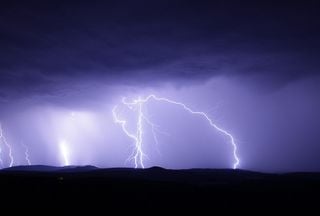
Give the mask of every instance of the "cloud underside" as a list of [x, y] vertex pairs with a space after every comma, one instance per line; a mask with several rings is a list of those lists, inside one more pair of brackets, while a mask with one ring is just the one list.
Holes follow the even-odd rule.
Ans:
[[158, 1], [154, 2], [134, 1], [109, 1], [103, 3], [99, 1], [76, 2], [50, 1], [45, 3], [37, 2], [10, 2], [5, 3], [0, 10], [0, 47], [0, 95], [9, 95], [15, 92], [50, 92], [55, 86], [70, 84], [83, 80], [96, 80], [111, 84], [127, 84], [138, 85], [142, 82], [150, 85], [161, 82], [170, 82], [182, 84], [186, 82], [201, 82], [215, 76], [260, 77], [276, 85], [282, 85], [288, 82], [310, 76], [319, 75], [319, 31], [317, 27], [320, 23], [317, 3], [300, 5], [296, 4], [287, 5], [278, 3], [277, 7], [272, 7], [272, 3], [263, 3], [256, 5], [249, 3], [234, 3], [208, 2], [194, 3], [187, 1]]

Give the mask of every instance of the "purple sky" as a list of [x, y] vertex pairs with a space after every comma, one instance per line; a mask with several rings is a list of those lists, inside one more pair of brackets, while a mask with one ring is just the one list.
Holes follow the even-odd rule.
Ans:
[[[15, 165], [25, 164], [23, 144], [29, 147], [30, 158], [33, 164], [64, 165], [64, 160], [60, 145], [64, 141], [68, 147], [69, 164], [91, 164], [103, 167], [135, 166], [132, 160], [126, 161], [133, 149], [133, 140], [125, 136], [120, 125], [115, 124], [112, 115], [112, 107], [121, 104], [122, 96], [131, 99], [154, 94], [184, 103], [194, 110], [206, 112], [217, 125], [233, 135], [238, 146], [238, 155], [241, 161], [239, 168], [263, 171], [320, 171], [320, 102], [318, 94], [320, 90], [320, 42], [320, 4], [315, 1], [296, 3], [289, 1], [251, 1], [156, 1], [125, 1], [3, 1], [0, 11], [0, 122], [15, 159]], [[145, 160], [145, 166], [161, 166], [169, 168], [231, 168], [233, 162], [232, 149], [228, 140], [212, 129], [204, 119], [189, 114], [177, 106], [152, 101], [145, 106], [148, 117], [164, 132], [158, 134], [158, 146], [152, 138], [150, 129], [145, 124], [144, 147], [148, 156]], [[136, 113], [121, 106], [121, 117], [128, 119], [128, 129], [135, 131]], [[6, 167], [9, 163], [8, 149], [0, 139], [0, 157]]]

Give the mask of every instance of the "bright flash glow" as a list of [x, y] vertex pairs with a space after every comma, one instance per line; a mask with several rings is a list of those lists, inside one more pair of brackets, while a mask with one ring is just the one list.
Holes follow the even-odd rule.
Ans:
[[61, 141], [59, 145], [61, 154], [63, 160], [63, 164], [64, 166], [68, 166], [70, 165], [69, 160], [69, 152], [66, 141], [62, 140], [64, 141]]
[[150, 121], [148, 119], [144, 113], [143, 105], [147, 103], [152, 99], [156, 101], [163, 102], [179, 106], [180, 107], [192, 115], [196, 115], [203, 118], [208, 122], [211, 127], [219, 132], [228, 138], [233, 149], [233, 159], [234, 157], [233, 169], [236, 169], [239, 165], [240, 161], [237, 152], [237, 146], [233, 137], [230, 133], [223, 129], [217, 126], [209, 117], [206, 113], [193, 110], [183, 103], [162, 97], [158, 97], [154, 95], [149, 95], [148, 97], [135, 99], [129, 102], [123, 97], [122, 104], [130, 109], [138, 112], [138, 117], [136, 125], [136, 129], [135, 133], [130, 133], [127, 127], [127, 121], [119, 118], [117, 112], [118, 106], [114, 106], [112, 111], [115, 123], [121, 125], [123, 132], [130, 138], [134, 140], [134, 150], [132, 154], [128, 159], [134, 159], [135, 167], [136, 168], [140, 167], [144, 168], [144, 159], [146, 155], [143, 150], [143, 120], [152, 127], [153, 136], [156, 142], [158, 142], [154, 132], [155, 125]]
[[[0, 122], [0, 141], [5, 145], [8, 150], [9, 162], [9, 167], [12, 167], [14, 163], [14, 159], [12, 153], [12, 148], [11, 146], [7, 141], [3, 131], [2, 125]], [[0, 156], [0, 161], [2, 168], [3, 166], [3, 161]], [[0, 146], [0, 154], [2, 153], [1, 144]]]

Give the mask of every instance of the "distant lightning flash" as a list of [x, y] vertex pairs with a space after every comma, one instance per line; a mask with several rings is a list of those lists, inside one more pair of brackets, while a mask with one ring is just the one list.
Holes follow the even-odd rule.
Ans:
[[70, 165], [69, 160], [69, 153], [66, 141], [65, 142], [64, 140], [60, 142], [60, 149], [62, 156], [63, 162], [64, 164], [62, 165], [67, 166], [69, 166]]
[[212, 127], [216, 130], [221, 133], [229, 139], [231, 144], [233, 148], [233, 159], [234, 157], [233, 169], [237, 168], [240, 162], [239, 158], [237, 155], [237, 146], [233, 137], [230, 133], [214, 124], [212, 120], [208, 116], [205, 112], [194, 111], [183, 103], [171, 100], [166, 98], [160, 97], [154, 95], [150, 95], [143, 99], [139, 98], [135, 99], [130, 102], [127, 102], [124, 97], [121, 103], [130, 109], [138, 112], [138, 116], [135, 133], [129, 132], [127, 128], [127, 121], [120, 119], [117, 113], [118, 106], [115, 106], [112, 111], [115, 123], [120, 124], [125, 134], [130, 138], [134, 140], [134, 150], [132, 154], [129, 159], [134, 159], [135, 167], [136, 168], [140, 167], [144, 168], [144, 159], [146, 155], [143, 150], [143, 121], [144, 121], [151, 126], [152, 132], [156, 143], [158, 143], [155, 133], [155, 126], [146, 116], [143, 111], [143, 105], [151, 99], [158, 101], [176, 105], [179, 106], [191, 114], [200, 116], [204, 118], [210, 125]]
[[21, 144], [25, 150], [24, 152], [25, 158], [26, 161], [28, 165], [32, 165], [31, 160], [30, 162], [30, 158], [28, 146], [23, 143]]
[[[1, 140], [3, 144], [7, 147], [8, 151], [8, 155], [10, 160], [9, 165], [9, 167], [12, 167], [14, 163], [14, 159], [12, 153], [12, 149], [11, 145], [7, 142], [6, 137], [4, 135], [2, 125], [0, 122], [0, 142]], [[0, 161], [2, 168], [3, 166], [3, 161], [0, 157]], [[0, 153], [2, 153], [2, 150], [0, 145]]]

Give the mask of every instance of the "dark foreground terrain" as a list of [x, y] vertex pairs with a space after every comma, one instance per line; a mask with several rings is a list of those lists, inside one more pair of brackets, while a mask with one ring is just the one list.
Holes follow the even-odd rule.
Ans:
[[234, 211], [245, 209], [275, 209], [279, 208], [291, 210], [299, 209], [316, 210], [320, 207], [320, 173], [299, 173], [277, 174], [267, 174], [238, 170], [223, 170], [201, 169], [179, 170], [168, 170], [156, 167], [148, 169], [127, 169], [123, 168], [105, 169], [100, 169], [91, 166], [79, 167], [65, 167], [31, 166], [29, 167], [14, 167], [0, 171], [0, 186], [1, 208], [38, 209], [44, 207], [51, 209], [65, 209], [78, 211], [82, 209], [91, 210], [97, 210], [105, 212], [111, 210], [125, 211], [129, 210], [135, 213], [144, 212], [151, 208], [160, 210], [172, 208], [180, 209], [185, 211], [190, 209], [215, 211], [219, 210]]

